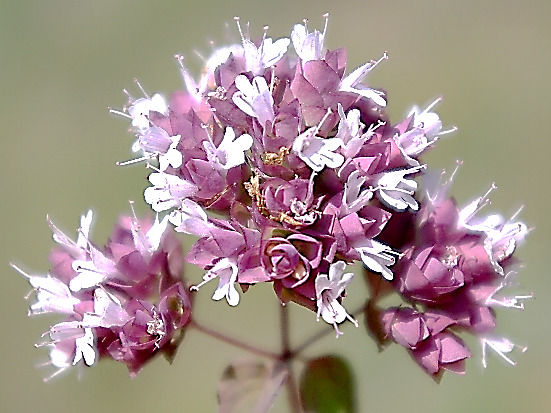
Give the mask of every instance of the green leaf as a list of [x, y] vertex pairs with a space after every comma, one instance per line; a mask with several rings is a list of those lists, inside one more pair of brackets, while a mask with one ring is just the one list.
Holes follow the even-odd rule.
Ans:
[[321, 413], [352, 413], [356, 412], [356, 399], [354, 378], [349, 365], [343, 358], [331, 355], [327, 355], [310, 361], [306, 367], [300, 385], [300, 394], [303, 407], [306, 412]]

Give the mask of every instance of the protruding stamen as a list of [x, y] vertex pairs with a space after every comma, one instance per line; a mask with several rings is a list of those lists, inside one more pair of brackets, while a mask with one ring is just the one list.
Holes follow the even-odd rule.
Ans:
[[210, 278], [198, 283], [200, 284], [190, 286], [189, 289], [191, 291], [199, 291], [200, 288], [207, 283], [213, 279], [211, 278]]
[[141, 229], [138, 218], [137, 218], [134, 206], [134, 201], [130, 200], [129, 199], [130, 210], [131, 208], [134, 224], [139, 232], [140, 228]]
[[144, 96], [145, 98], [150, 99], [150, 97], [144, 89], [141, 84], [137, 78], [134, 78], [133, 80], [134, 82], [140, 90]]
[[32, 277], [27, 273], [21, 269], [16, 265], [10, 262], [9, 265], [14, 269], [20, 273], [20, 274], [29, 279]]
[[263, 27], [263, 35], [260, 47], [260, 55], [263, 56], [263, 52], [264, 44], [267, 34], [267, 33], [269, 26], [268, 27], [267, 25]]
[[139, 158], [133, 159], [127, 161], [123, 161], [123, 162], [118, 161], [114, 164], [117, 166], [125, 166], [148, 160], [153, 158], [156, 156], [153, 154], [149, 155], [147, 155]]
[[325, 36], [327, 31], [329, 17], [329, 13], [325, 13], [323, 16], [325, 19], [325, 23], [323, 33], [322, 35], [325, 40]]
[[118, 110], [113, 109], [109, 107], [108, 108], [109, 113], [110, 113], [124, 117], [130, 119], [132, 119], [132, 117], [128, 114]]
[[153, 165], [149, 163], [146, 163], [146, 169], [152, 169], [157, 172], [160, 173], [165, 173]]
[[444, 99], [440, 96], [430, 104], [427, 107], [423, 112], [427, 113], [428, 112], [439, 103]]
[[454, 126], [450, 128], [450, 129], [439, 132], [438, 135], [439, 136], [447, 134], [452, 133], [458, 130], [459, 129], [455, 126]]
[[493, 181], [490, 187], [486, 193], [481, 197], [480, 198], [477, 204], [477, 206], [470, 216], [471, 217], [475, 216], [476, 214], [486, 206], [490, 204], [491, 204], [491, 202], [488, 197], [489, 197], [490, 193], [495, 189], [497, 189], [497, 187]]
[[133, 95], [129, 94], [131, 93], [129, 92], [125, 89], [122, 90], [124, 94], [128, 97], [130, 102], [132, 102], [136, 100]]
[[384, 60], [386, 60], [388, 59], [388, 55], [386, 51], [384, 51], [383, 55], [377, 61], [373, 61], [371, 62], [371, 66], [369, 67], [368, 72], [372, 70], [380, 63]]
[[517, 217], [522, 211], [524, 209], [524, 205], [523, 205], [511, 216], [510, 221], [514, 221]]
[[184, 56], [180, 54], [173, 55], [176, 59], [180, 67], [182, 74], [187, 74], [188, 72], [184, 65]]
[[197, 56], [205, 63], [207, 62], [207, 60], [197, 49], [193, 49], [194, 54]]
[[234, 18], [235, 23], [236, 22], [240, 35], [242, 42], [243, 44], [246, 40], [244, 34], [241, 27], [240, 21], [240, 17], [236, 16]]
[[[64, 368], [58, 368], [58, 370], [57, 370], [49, 376], [44, 378], [43, 381], [45, 383], [49, 382], [49, 381], [57, 376], [63, 372], [68, 368], [66, 367], [62, 367]], [[48, 365], [51, 365], [51, 363], [48, 363]]]
[[461, 160], [457, 160], [456, 162], [456, 166], [448, 179], [445, 184], [446, 185], [451, 185], [459, 169], [459, 168], [463, 163], [463, 161]]

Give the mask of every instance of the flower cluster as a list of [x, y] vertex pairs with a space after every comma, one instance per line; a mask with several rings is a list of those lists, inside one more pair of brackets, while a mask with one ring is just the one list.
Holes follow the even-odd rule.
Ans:
[[36, 292], [37, 301], [31, 305], [30, 314], [59, 313], [68, 316], [65, 320], [52, 326], [45, 334], [50, 340], [36, 346], [50, 346], [50, 362], [57, 370], [52, 376], [81, 361], [91, 367], [100, 358], [111, 358], [126, 364], [132, 377], [138, 373], [144, 364], [157, 354], [162, 353], [171, 359], [183, 334], [183, 329], [191, 320], [191, 296], [182, 279], [182, 252], [181, 245], [171, 232], [165, 231], [168, 221], [138, 220], [134, 217], [122, 216], [107, 244], [102, 250], [93, 245], [88, 238], [92, 219], [92, 211], [88, 211], [82, 218], [77, 240], [73, 241], [49, 221], [57, 246], [50, 255], [52, 270], [45, 276], [27, 274], [16, 266], [11, 265], [27, 278]]
[[[162, 219], [151, 223], [123, 217], [107, 247], [101, 252], [88, 241], [91, 214], [84, 215], [76, 243], [71, 241], [52, 225], [59, 248], [52, 253], [53, 271], [47, 277], [27, 276], [39, 294], [31, 312], [62, 312], [70, 317], [49, 330], [52, 364], [62, 369], [83, 359], [90, 366], [99, 355], [125, 362], [133, 375], [156, 352], [172, 356], [184, 327], [190, 322], [191, 294], [213, 280], [218, 283], [211, 298], [236, 306], [245, 292], [258, 283], [270, 283], [282, 305], [292, 301], [312, 311], [340, 333], [339, 325], [347, 320], [358, 326], [354, 316], [344, 308], [345, 291], [355, 276], [346, 266], [362, 262], [372, 289], [365, 310], [368, 330], [381, 347], [392, 341], [404, 346], [428, 373], [438, 377], [444, 369], [462, 373], [470, 351], [456, 333], [463, 330], [480, 337], [484, 352], [489, 346], [512, 363], [506, 355], [514, 346], [509, 340], [492, 335], [496, 324], [494, 306], [522, 308], [521, 296], [505, 298], [501, 291], [515, 283], [514, 251], [528, 231], [524, 224], [494, 214], [483, 220], [475, 217], [487, 201], [487, 195], [460, 209], [447, 193], [452, 180], [429, 187], [419, 196], [417, 178], [428, 175], [420, 156], [453, 128], [445, 129], [434, 109], [440, 98], [422, 110], [415, 105], [404, 120], [393, 125], [386, 114], [387, 93], [366, 84], [366, 77], [388, 54], [347, 71], [345, 49], [325, 50], [326, 22], [324, 31], [308, 31], [307, 23], [295, 25], [289, 38], [273, 40], [266, 33], [254, 42], [236, 19], [242, 42], [216, 49], [206, 61], [202, 76], [197, 80], [190, 75], [181, 56], [177, 56], [186, 90], [173, 92], [167, 101], [161, 94], [132, 98], [122, 111], [111, 110], [129, 119], [136, 137], [132, 150], [138, 158], [118, 163], [124, 165], [144, 161], [151, 171], [143, 198]], [[184, 260], [205, 270], [202, 282], [187, 288], [180, 276], [184, 259], [172, 234], [164, 232], [169, 222], [176, 231], [198, 237]], [[383, 309], [379, 300], [394, 290], [402, 305]]]
[[[410, 306], [380, 311], [378, 327], [386, 338], [406, 346], [428, 373], [437, 374], [443, 368], [460, 372], [470, 351], [452, 331], [462, 329], [478, 334], [485, 344], [497, 349], [503, 341], [488, 337], [495, 326], [494, 305], [519, 306], [516, 298], [499, 300], [494, 295], [513, 282], [512, 253], [527, 231], [523, 223], [505, 222], [498, 215], [479, 222], [473, 215], [486, 198], [480, 199], [460, 211], [446, 194], [449, 183], [433, 189], [419, 202], [415, 177], [423, 174], [426, 167], [418, 158], [443, 135], [456, 129], [443, 130], [441, 119], [433, 110], [440, 98], [424, 109], [413, 107], [406, 119], [392, 126], [386, 112], [386, 92], [369, 87], [364, 79], [387, 55], [366, 63], [347, 73], [345, 49], [324, 50], [325, 30], [309, 32], [306, 23], [295, 25], [290, 37], [273, 41], [266, 33], [255, 43], [243, 32], [237, 18], [242, 43], [218, 49], [206, 63], [206, 70], [199, 81], [194, 81], [178, 56], [187, 91], [174, 93], [167, 104], [160, 95], [131, 100], [127, 111], [138, 136], [132, 150], [144, 152], [142, 159], [158, 159], [159, 166], [149, 177], [151, 186], [145, 190], [145, 199], [156, 212], [166, 211], [176, 231], [200, 236], [187, 255], [187, 261], [206, 270], [203, 282], [191, 288], [196, 290], [212, 279], [219, 279], [213, 298], [236, 306], [240, 299], [237, 285], [244, 291], [256, 283], [270, 282], [282, 303], [293, 301], [310, 309], [339, 331], [338, 324], [348, 319], [358, 325], [342, 305], [344, 291], [354, 276], [344, 268], [361, 261], [367, 270], [381, 275]], [[405, 325], [415, 330], [406, 340], [397, 331]]]
[[482, 220], [475, 217], [479, 209], [487, 203], [487, 195], [476, 199], [464, 208], [458, 208], [453, 199], [446, 196], [447, 184], [430, 194], [430, 189], [416, 217], [392, 217], [401, 225], [406, 225], [411, 229], [405, 237], [388, 239], [392, 246], [403, 251], [394, 268], [396, 278], [392, 285], [408, 305], [389, 308], [379, 313], [382, 336], [381, 344], [391, 340], [405, 347], [416, 361], [429, 373], [438, 376], [444, 369], [460, 373], [464, 372], [464, 360], [472, 355], [467, 346], [454, 332], [465, 331], [478, 336], [483, 347], [483, 364], [486, 365], [486, 348], [490, 347], [511, 364], [516, 364], [505, 355], [516, 346], [508, 340], [494, 335], [496, 324], [494, 308], [501, 307], [524, 309], [521, 300], [532, 296], [503, 296], [503, 289], [514, 285], [516, 274], [514, 269], [515, 261], [512, 255], [518, 243], [523, 240], [528, 230], [522, 222], [506, 221], [499, 215], [492, 215]]
[[[362, 81], [377, 64], [387, 58], [386, 52], [379, 61], [371, 61], [346, 74], [346, 54], [344, 49], [325, 51], [324, 45], [325, 30], [309, 32], [305, 24], [296, 24], [289, 38], [273, 40], [265, 34], [257, 44], [244, 35], [238, 22], [242, 43], [217, 50], [209, 60], [203, 77], [195, 83], [179, 58], [188, 93], [175, 92], [167, 103], [158, 95], [131, 100], [127, 112], [137, 133], [133, 150], [144, 154], [136, 160], [148, 160], [148, 166], [153, 169], [144, 196], [155, 212], [166, 212], [176, 231], [200, 236], [188, 254], [187, 261], [206, 270], [203, 281], [194, 290], [217, 277], [218, 283], [213, 299], [225, 298], [230, 305], [237, 305], [240, 298], [236, 286], [245, 291], [253, 284], [271, 282], [281, 302], [293, 301], [313, 310], [340, 333], [337, 325], [346, 319], [355, 322], [341, 304], [344, 290], [354, 275], [345, 272], [346, 265], [359, 261], [389, 280], [394, 279], [390, 268], [399, 252], [376, 240], [394, 211], [417, 210], [419, 206], [413, 195], [417, 185], [411, 176], [426, 168], [414, 159], [442, 133], [438, 116], [427, 111], [413, 113], [399, 126], [390, 126], [385, 112], [386, 100], [384, 92], [367, 87]], [[152, 159], [158, 159], [158, 167], [150, 165]]]

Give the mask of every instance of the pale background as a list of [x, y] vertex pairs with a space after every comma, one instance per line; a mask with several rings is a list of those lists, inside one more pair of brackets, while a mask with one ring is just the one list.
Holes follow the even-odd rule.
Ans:
[[[499, 331], [530, 349], [524, 354], [515, 354], [519, 366], [513, 368], [493, 356], [486, 371], [480, 367], [478, 347], [471, 339], [476, 357], [468, 363], [467, 376], [446, 375], [439, 386], [426, 376], [400, 347], [392, 347], [380, 355], [362, 330], [345, 327], [345, 335], [336, 341], [331, 334], [310, 353], [334, 352], [347, 355], [357, 374], [361, 412], [551, 412], [551, 338], [549, 293], [550, 223], [549, 214], [551, 74], [551, 1], [436, 1], [224, 1], [2, 1], [0, 6], [0, 87], [3, 105], [0, 115], [2, 197], [1, 210], [3, 285], [0, 293], [1, 361], [0, 412], [182, 411], [187, 412], [215, 411], [215, 385], [226, 363], [242, 352], [193, 332], [185, 339], [173, 367], [158, 358], [131, 382], [123, 365], [107, 361], [85, 371], [79, 381], [74, 372], [45, 385], [41, 380], [46, 371], [35, 367], [48, 353], [32, 346], [57, 317], [26, 319], [28, 283], [7, 266], [12, 260], [37, 273], [48, 270], [47, 253], [53, 245], [45, 219], [49, 213], [60, 226], [72, 234], [81, 213], [92, 206], [97, 216], [93, 239], [103, 244], [119, 213], [128, 213], [128, 199], [135, 199], [138, 211], [147, 211], [141, 203], [145, 172], [141, 167], [116, 168], [115, 161], [129, 159], [131, 138], [126, 121], [107, 114], [107, 106], [121, 107], [125, 100], [121, 88], [133, 89], [132, 77], [138, 77], [149, 92], [169, 92], [182, 86], [173, 54], [182, 53], [195, 63], [193, 49], [208, 54], [208, 40], [224, 45], [227, 21], [234, 40], [238, 38], [233, 22], [235, 14], [252, 23], [252, 33], [260, 36], [262, 25], [269, 25], [271, 37], [289, 36], [293, 24], [309, 16], [311, 27], [323, 28], [322, 13], [331, 12], [327, 47], [347, 46], [350, 69], [387, 51], [391, 57], [372, 74], [371, 84], [388, 90], [390, 119], [399, 121], [413, 103], [426, 104], [441, 94], [445, 98], [438, 110], [446, 126], [458, 125], [459, 133], [441, 141], [426, 159], [435, 168], [452, 168], [457, 158], [465, 161], [453, 189], [461, 204], [484, 192], [494, 179], [498, 185], [491, 208], [508, 215], [524, 204], [523, 220], [536, 229], [518, 254], [527, 264], [520, 278], [525, 291], [535, 291], [536, 297], [523, 312], [499, 311]], [[210, 303], [211, 285], [198, 298], [200, 320], [269, 348], [277, 349], [277, 305], [269, 288], [259, 288], [246, 295], [237, 309], [230, 309], [223, 303]], [[320, 327], [311, 313], [297, 309], [292, 312], [296, 341]], [[350, 306], [361, 301], [363, 283], [358, 279], [351, 289]], [[285, 398], [281, 397], [273, 411], [286, 412]], [[190, 271], [189, 277], [196, 282], [201, 274]]]

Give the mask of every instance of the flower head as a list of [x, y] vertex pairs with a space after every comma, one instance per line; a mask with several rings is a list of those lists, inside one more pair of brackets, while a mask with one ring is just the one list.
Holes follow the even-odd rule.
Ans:
[[[484, 353], [491, 348], [512, 364], [508, 354], [516, 346], [506, 338], [496, 338], [496, 306], [521, 309], [529, 295], [506, 294], [516, 276], [516, 252], [529, 230], [514, 216], [508, 220], [497, 214], [478, 219], [479, 210], [488, 203], [488, 193], [460, 209], [447, 193], [452, 181], [424, 186], [425, 197], [418, 190], [418, 178], [428, 175], [420, 157], [447, 132], [434, 108], [440, 98], [422, 110], [415, 105], [406, 118], [394, 125], [386, 112], [388, 94], [365, 83], [366, 77], [388, 54], [348, 71], [345, 48], [331, 50], [326, 47], [328, 14], [323, 31], [310, 30], [306, 22], [294, 26], [289, 36], [272, 41], [265, 26], [262, 38], [251, 40], [248, 23], [244, 31], [236, 17], [241, 43], [216, 48], [206, 60], [202, 76], [195, 80], [186, 69], [183, 56], [176, 55], [185, 87], [165, 99], [159, 93], [150, 97], [136, 81], [144, 97], [130, 99], [128, 108], [116, 112], [129, 120], [136, 137], [131, 149], [140, 157], [118, 165], [147, 161], [149, 185], [142, 195], [155, 213], [155, 219], [120, 218], [107, 245], [100, 248], [89, 240], [92, 212], [83, 215], [75, 242], [49, 221], [57, 246], [51, 254], [52, 268], [48, 274], [31, 275], [16, 267], [37, 292], [30, 314], [59, 313], [65, 317], [45, 334], [52, 365], [61, 370], [76, 364], [92, 365], [105, 356], [125, 363], [133, 376], [157, 353], [172, 357], [191, 318], [191, 295], [212, 285], [212, 299], [236, 306], [254, 285], [269, 282], [282, 305], [293, 301], [315, 313], [341, 334], [339, 325], [346, 320], [359, 325], [344, 307], [345, 290], [353, 288], [353, 272], [345, 272], [347, 265], [362, 264], [371, 294], [364, 308], [369, 332], [376, 337], [381, 348], [392, 341], [402, 346], [427, 373], [439, 378], [444, 370], [463, 373], [471, 352], [459, 335], [464, 332], [479, 337]], [[184, 260], [203, 269], [203, 277], [189, 290], [182, 276], [184, 256], [172, 230], [197, 236]], [[382, 308], [380, 299], [395, 291], [402, 306]]]
[[[53, 256], [54, 268], [47, 276], [29, 275], [12, 263], [14, 268], [27, 278], [35, 290], [37, 301], [31, 305], [30, 314], [55, 313], [63, 315], [67, 319], [52, 326], [46, 334], [50, 340], [40, 344], [50, 347], [50, 363], [57, 369], [54, 375], [73, 365], [81, 364], [92, 366], [101, 358], [109, 357], [127, 364], [131, 374], [135, 375], [157, 352], [173, 352], [176, 341], [182, 330], [190, 321], [191, 299], [181, 277], [182, 266], [180, 244], [166, 231], [168, 219], [160, 221], [139, 220], [134, 217], [122, 217], [106, 247], [102, 249], [95, 247], [88, 239], [92, 216], [90, 212], [81, 218], [81, 230], [75, 243], [54, 227], [54, 238], [60, 244]], [[61, 259], [72, 263], [69, 272], [56, 264]]]

